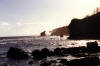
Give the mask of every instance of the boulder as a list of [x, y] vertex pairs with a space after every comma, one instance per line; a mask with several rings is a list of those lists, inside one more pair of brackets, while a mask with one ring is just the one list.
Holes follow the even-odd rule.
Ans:
[[88, 58], [78, 59], [77, 59], [69, 61], [67, 65], [70, 66], [98, 66], [99, 64], [99, 58], [97, 57], [86, 57]]
[[56, 56], [62, 56], [62, 52], [61, 48], [57, 48], [53, 50], [55, 51], [54, 52]]
[[29, 63], [29, 65], [33, 64], [33, 61], [29, 61], [28, 65]]
[[27, 59], [29, 56], [26, 52], [21, 49], [12, 47], [8, 50], [7, 55], [7, 57], [13, 59]]
[[0, 66], [9, 66], [9, 64], [5, 62], [0, 62]]
[[49, 51], [48, 56], [55, 56], [55, 53], [53, 51]]
[[49, 52], [50, 52], [49, 49], [45, 48], [44, 47], [41, 51], [42, 53], [48, 56]]
[[38, 50], [34, 50], [32, 53], [32, 57], [33, 56], [35, 60], [41, 60], [45, 58], [47, 58], [47, 53], [45, 54], [46, 53], [42, 50], [43, 51]]
[[89, 52], [97, 52], [98, 50], [98, 44], [95, 40], [95, 42], [88, 42], [87, 44], [87, 48]]

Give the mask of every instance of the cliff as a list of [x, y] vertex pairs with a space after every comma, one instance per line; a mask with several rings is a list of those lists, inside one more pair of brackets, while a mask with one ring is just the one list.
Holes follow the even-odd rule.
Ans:
[[54, 35], [63, 37], [64, 35], [68, 36], [69, 34], [69, 32], [67, 26], [63, 26], [65, 27], [60, 27], [52, 30], [51, 32], [51, 36], [55, 36]]
[[72, 20], [68, 27], [69, 28], [69, 32], [70, 34], [69, 39], [100, 39], [100, 12], [97, 13], [90, 16], [88, 16], [82, 19], [72, 19]]

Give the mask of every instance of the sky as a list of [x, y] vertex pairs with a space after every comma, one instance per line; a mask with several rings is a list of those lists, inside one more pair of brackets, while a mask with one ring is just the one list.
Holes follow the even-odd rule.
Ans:
[[35, 35], [39, 35], [40, 33], [41, 32], [45, 30], [47, 31], [51, 31], [53, 29], [58, 27], [67, 26], [73, 18], [84, 18], [85, 16], [93, 14], [94, 9], [97, 9], [95, 8], [100, 7], [100, 0], [0, 0], [0, 36], [18, 36]]

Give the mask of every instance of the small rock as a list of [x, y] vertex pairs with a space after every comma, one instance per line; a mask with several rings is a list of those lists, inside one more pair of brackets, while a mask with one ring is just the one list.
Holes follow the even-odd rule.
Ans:
[[0, 66], [9, 66], [9, 64], [5, 62], [0, 62]]
[[33, 61], [29, 61], [28, 65], [29, 63], [30, 65], [33, 64]]
[[12, 47], [8, 50], [7, 55], [7, 57], [13, 59], [27, 59], [29, 57], [27, 53], [21, 49]]

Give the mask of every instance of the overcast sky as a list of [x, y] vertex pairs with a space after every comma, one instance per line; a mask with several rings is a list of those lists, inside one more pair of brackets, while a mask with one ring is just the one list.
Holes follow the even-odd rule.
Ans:
[[39, 35], [40, 32], [45, 30], [48, 31], [55, 28], [68, 25], [70, 23], [71, 19], [76, 18], [82, 18], [89, 14], [92, 14], [94, 9], [95, 9], [95, 8], [100, 6], [100, 0], [0, 0], [0, 36], [11, 36], [28, 35]]

